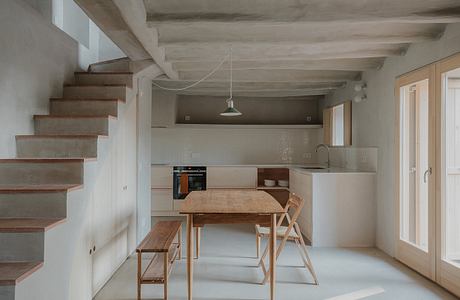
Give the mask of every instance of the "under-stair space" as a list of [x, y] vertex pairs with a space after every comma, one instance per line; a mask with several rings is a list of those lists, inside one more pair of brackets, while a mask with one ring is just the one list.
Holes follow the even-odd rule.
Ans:
[[39, 276], [41, 268], [48, 263], [45, 257], [46, 235], [55, 228], [66, 221], [69, 212], [68, 201], [69, 193], [83, 189], [85, 181], [84, 177], [86, 164], [99, 158], [98, 152], [101, 142], [109, 139], [111, 123], [116, 122], [121, 107], [130, 96], [133, 85], [133, 74], [128, 72], [112, 73], [97, 73], [75, 72], [75, 84], [64, 86], [63, 97], [50, 99], [50, 115], [34, 115], [35, 135], [16, 135], [17, 159], [0, 159], [0, 299], [10, 300], [15, 299], [15, 287], [29, 276]]

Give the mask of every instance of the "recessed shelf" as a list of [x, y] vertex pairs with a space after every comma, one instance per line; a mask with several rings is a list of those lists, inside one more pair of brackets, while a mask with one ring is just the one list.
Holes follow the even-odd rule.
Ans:
[[262, 186], [258, 186], [257, 189], [260, 190], [289, 190], [289, 187], [273, 186], [275, 187]]
[[175, 124], [175, 128], [221, 128], [236, 129], [240, 128], [251, 129], [319, 129], [324, 126], [321, 124], [291, 124], [293, 125], [285, 124], [278, 124], [280, 125], [274, 124], [180, 124], [179, 123]]

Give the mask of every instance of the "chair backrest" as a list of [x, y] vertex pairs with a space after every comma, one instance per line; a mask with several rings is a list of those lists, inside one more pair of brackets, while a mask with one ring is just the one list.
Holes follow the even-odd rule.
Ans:
[[[292, 225], [296, 223], [296, 221], [300, 214], [302, 208], [304, 204], [304, 200], [293, 193], [291, 193], [284, 209], [284, 213], [283, 214], [280, 218], [278, 222], [277, 226], [281, 226], [281, 225], [283, 221], [285, 217], [290, 225], [292, 224]], [[289, 215], [291, 211], [292, 215]], [[292, 228], [292, 226], [289, 226], [290, 227]]]

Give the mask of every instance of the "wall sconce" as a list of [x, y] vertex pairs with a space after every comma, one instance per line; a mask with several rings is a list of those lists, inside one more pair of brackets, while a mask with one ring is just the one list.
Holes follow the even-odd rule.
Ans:
[[361, 83], [357, 83], [354, 85], [354, 89], [357, 93], [357, 94], [354, 98], [354, 102], [359, 103], [367, 100], [366, 90], [367, 88], [367, 84], [364, 82], [359, 82]]
[[357, 103], [359, 103], [363, 101], [366, 101], [367, 99], [367, 95], [365, 94], [361, 95], [358, 95], [354, 97], [354, 101]]
[[356, 92], [365, 91], [367, 88], [367, 84], [365, 83], [357, 83], [356, 85], [355, 83], [354, 89]]

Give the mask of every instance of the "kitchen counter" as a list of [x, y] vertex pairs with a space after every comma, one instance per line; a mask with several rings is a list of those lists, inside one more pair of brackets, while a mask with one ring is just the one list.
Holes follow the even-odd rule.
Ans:
[[364, 173], [375, 174], [375, 171], [356, 170], [337, 167], [326, 168], [326, 166], [321, 164], [261, 164], [220, 164], [192, 163], [188, 164], [184, 163], [155, 163], [151, 166], [195, 166], [218, 167], [246, 167], [269, 168], [286, 168], [295, 170], [301, 173], [308, 174], [349, 174]]

